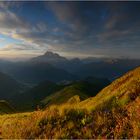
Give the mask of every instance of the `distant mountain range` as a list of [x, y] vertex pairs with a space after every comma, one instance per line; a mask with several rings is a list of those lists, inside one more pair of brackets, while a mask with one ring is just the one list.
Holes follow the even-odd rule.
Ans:
[[99, 59], [92, 57], [87, 58], [83, 59], [76, 58], [72, 59], [68, 59], [59, 55], [56, 53], [51, 52], [47, 52], [41, 56], [35, 57], [27, 61], [21, 62], [16, 62], [0, 61], [0, 71], [2, 71], [13, 77], [18, 81], [29, 84], [37, 84], [46, 80], [54, 82], [71, 81], [75, 80], [79, 80], [90, 76], [95, 77], [107, 78], [111, 80], [113, 80], [119, 77], [125, 73], [126, 72], [139, 66], [140, 64], [140, 59], [115, 59], [103, 58]]
[[68, 59], [59, 55], [59, 54], [47, 51], [46, 53], [40, 56], [32, 58], [30, 61], [32, 62], [43, 63], [48, 63], [56, 67], [61, 69], [65, 69], [67, 71], [71, 73], [72, 72], [76, 69], [80, 67], [81, 65], [82, 67], [83, 62], [78, 58]]
[[[55, 103], [57, 104], [67, 102], [71, 98], [76, 95], [78, 95], [80, 100], [83, 100], [91, 96], [95, 96], [101, 89], [109, 84], [109, 80], [108, 79], [112, 80], [123, 75], [127, 71], [132, 69], [136, 67], [140, 64], [140, 60], [132, 59], [101, 59], [97, 59], [90, 57], [91, 58], [81, 59], [76, 58], [70, 60], [55, 53], [51, 52], [46, 52], [45, 54], [40, 56], [36, 57], [24, 62], [18, 62], [0, 61], [0, 71], [4, 71], [6, 73], [0, 73], [0, 99], [9, 101], [10, 103], [14, 103], [15, 106], [19, 105], [19, 108], [24, 110], [28, 109], [35, 109], [37, 105], [45, 106], [50, 105]], [[59, 100], [61, 96], [61, 101]], [[26, 104], [25, 102], [26, 99]]]
[[76, 76], [70, 73], [63, 69], [58, 68], [46, 62], [47, 63], [41, 62], [37, 62], [27, 61], [29, 62], [24, 62], [16, 66], [14, 70], [13, 68], [10, 72], [15, 78], [23, 82], [27, 83], [31, 83], [36, 84], [41, 82], [47, 80], [55, 82], [58, 82], [64, 80], [72, 80], [76, 79]]
[[61, 56], [56, 53], [55, 53], [48, 51], [46, 53], [40, 56], [32, 58], [30, 61], [40, 63], [44, 63], [42, 62], [47, 63], [49, 63], [55, 65], [53, 66], [64, 65], [70, 61], [68, 60], [64, 57]]
[[81, 67], [76, 70], [74, 74], [78, 75], [80, 77], [94, 76], [99, 77], [105, 77], [111, 80], [113, 80], [121, 76], [128, 71], [137, 67], [140, 66], [140, 60], [138, 59], [107, 59], [97, 62], [93, 62], [82, 65]]

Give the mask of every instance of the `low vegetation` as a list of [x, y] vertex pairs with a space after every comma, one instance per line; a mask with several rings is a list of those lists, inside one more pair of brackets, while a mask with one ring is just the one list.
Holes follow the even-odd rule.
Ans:
[[47, 139], [80, 139], [82, 138], [86, 139], [90, 138], [97, 139], [113, 139], [111, 138], [118, 139], [136, 138], [139, 139], [140, 137], [140, 119], [139, 121], [140, 115], [140, 68], [138, 68], [126, 74], [122, 77], [113, 82], [112, 84], [105, 88], [99, 93], [94, 97], [89, 98], [84, 101], [80, 102], [78, 94], [68, 100], [67, 102], [59, 105], [52, 105], [48, 107], [44, 110], [39, 110], [31, 113], [23, 114], [6, 115], [0, 116], [0, 122], [1, 138], [23, 138], [32, 139], [36, 138]]

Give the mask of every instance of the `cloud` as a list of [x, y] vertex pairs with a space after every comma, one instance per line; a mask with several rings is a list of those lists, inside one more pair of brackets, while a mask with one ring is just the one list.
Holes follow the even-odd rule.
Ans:
[[[39, 46], [35, 45], [29, 44], [31, 45], [24, 43], [18, 43], [16, 44], [12, 43], [14, 44], [9, 44], [0, 49], [0, 51], [16, 51], [14, 50], [19, 51], [32, 50], [30, 51], [35, 50], [39, 50], [41, 49], [37, 47]], [[27, 46], [28, 46], [28, 47], [27, 48]], [[35, 46], [36, 46], [36, 47], [35, 48]]]
[[[0, 34], [6, 35], [12, 38], [23, 41], [27, 43], [31, 43], [36, 42], [36, 44], [38, 44], [37, 41], [41, 42], [44, 38], [46, 35], [47, 25], [45, 23], [41, 22], [37, 23], [38, 24], [33, 25], [29, 22], [22, 18], [18, 16], [14, 13], [10, 11], [6, 10], [7, 11], [0, 12]], [[35, 46], [35, 43], [34, 44]]]
[[5, 39], [6, 38], [0, 38], [0, 42], [3, 42]]
[[81, 34], [83, 35], [87, 33], [87, 30], [90, 28], [87, 26], [90, 26], [89, 21], [90, 20], [89, 17], [86, 16], [83, 9], [79, 3], [80, 2], [72, 2], [68, 1], [70, 2], [47, 2], [47, 8], [49, 7], [52, 11], [54, 13], [54, 17], [55, 15], [61, 23], [65, 25], [63, 26], [67, 26], [68, 29], [69, 27], [70, 32], [74, 34], [76, 34], [80, 36]]
[[[2, 51], [26, 51], [31, 52], [35, 51], [41, 52], [45, 50], [50, 49], [59, 52], [67, 53], [67, 52], [72, 54], [74, 52], [84, 54], [110, 55], [114, 54], [121, 55], [121, 50], [126, 51], [130, 56], [130, 52], [134, 47], [138, 49], [140, 42], [140, 35], [139, 4], [130, 2], [126, 3], [120, 2], [66, 2], [41, 2], [41, 4], [46, 4], [45, 9], [36, 9], [42, 17], [38, 19], [38, 15], [32, 11], [28, 14], [24, 15], [24, 13], [20, 14], [15, 11], [17, 11], [15, 7], [21, 2], [14, 3], [17, 5], [6, 3], [0, 3], [0, 33], [10, 37], [16, 40], [21, 43], [14, 43], [4, 47]], [[24, 4], [25, 7], [22, 6], [22, 1], [20, 6], [24, 9], [23, 11], [25, 12], [27, 7], [32, 9], [36, 6], [30, 7], [33, 6], [29, 3]], [[32, 19], [34, 15], [34, 20]], [[14, 10], [10, 9], [14, 8]]]
[[0, 12], [0, 28], [1, 30], [5, 30], [6, 32], [6, 30], [10, 32], [10, 29], [15, 29], [13, 30], [20, 29], [21, 30], [26, 28], [27, 27], [28, 27], [27, 23], [22, 19], [18, 17], [18, 16], [13, 13], [9, 11], [4, 11], [6, 12]]
[[4, 9], [7, 10], [7, 9], [15, 7], [18, 8], [23, 4], [23, 2], [13, 1], [0, 1], [0, 9]]

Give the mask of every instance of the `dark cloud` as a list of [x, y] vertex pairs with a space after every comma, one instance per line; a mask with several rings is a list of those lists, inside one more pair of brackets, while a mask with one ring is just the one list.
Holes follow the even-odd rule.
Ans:
[[[32, 4], [27, 2], [15, 2], [16, 8], [13, 8], [15, 4], [11, 2], [7, 3], [0, 2], [0, 8], [2, 9], [0, 12], [0, 33], [4, 34], [21, 41], [26, 42], [24, 45], [25, 46], [17, 44], [22, 47], [15, 47], [16, 50], [38, 50], [39, 47], [41, 51], [50, 48], [53, 50], [60, 52], [71, 53], [75, 52], [85, 54], [83, 53], [90, 54], [116, 56], [126, 55], [127, 56], [132, 56], [131, 51], [135, 58], [137, 55], [137, 49], [139, 52], [140, 38], [140, 20], [139, 16], [140, 10], [140, 2], [99, 2], [92, 1], [90, 2], [66, 2], [62, 1], [58, 2], [53, 2], [36, 2], [32, 7]], [[20, 11], [16, 12], [17, 7], [20, 7]], [[32, 11], [28, 14], [24, 11], [29, 11], [28, 10]], [[134, 54], [133, 47], [136, 51], [136, 56]], [[29, 48], [28, 43], [32, 44]], [[12, 5], [8, 4], [11, 3]]]

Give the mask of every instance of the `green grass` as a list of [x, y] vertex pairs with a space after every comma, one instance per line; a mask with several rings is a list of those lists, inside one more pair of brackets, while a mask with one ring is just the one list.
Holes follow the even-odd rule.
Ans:
[[88, 98], [89, 97], [94, 96], [104, 87], [108, 84], [108, 81], [96, 78], [87, 78], [89, 79], [73, 82], [67, 85], [53, 83], [53, 82], [46, 81], [41, 83], [38, 85], [23, 93], [19, 94], [14, 98], [12, 103], [15, 105], [16, 109], [16, 110], [23, 111], [32, 111], [36, 109], [38, 105], [40, 108], [44, 108], [46, 105], [59, 104], [67, 102], [69, 99], [76, 95], [80, 97], [80, 100], [83, 100]]
[[0, 100], [0, 114], [5, 114], [14, 113], [15, 111], [15, 109], [7, 102], [3, 100]]
[[60, 104], [65, 103], [71, 98], [76, 95], [79, 96], [80, 100], [83, 100], [88, 98], [90, 96], [87, 94], [87, 90], [85, 89], [85, 85], [80, 83], [75, 83], [77, 84], [73, 84], [67, 87], [66, 87], [63, 89], [45, 98], [45, 99], [41, 102], [47, 106], [55, 104]]
[[65, 87], [61, 90], [52, 94], [51, 95], [46, 97], [41, 103], [47, 106], [55, 104], [60, 104], [65, 103], [71, 98], [76, 95], [79, 96], [79, 97], [81, 101], [86, 99], [92, 96], [95, 96], [104, 86], [104, 85], [100, 80], [100, 84], [99, 82], [95, 83], [95, 81], [90, 82], [86, 81], [80, 81], [76, 82], [73, 82], [72, 84]]

